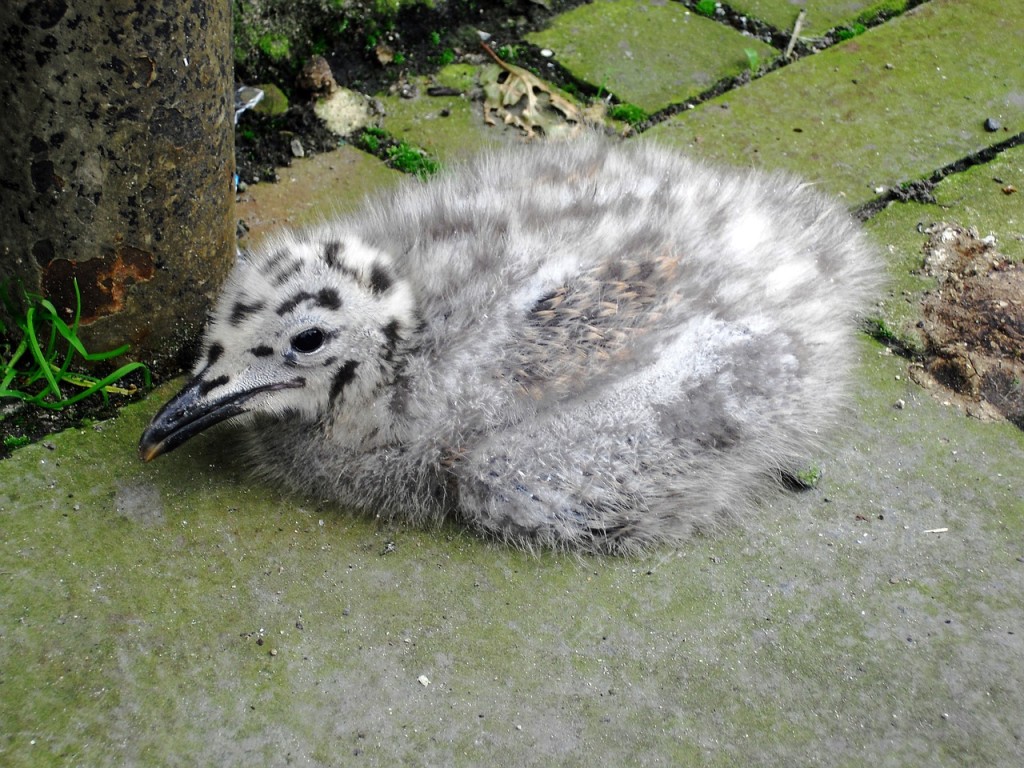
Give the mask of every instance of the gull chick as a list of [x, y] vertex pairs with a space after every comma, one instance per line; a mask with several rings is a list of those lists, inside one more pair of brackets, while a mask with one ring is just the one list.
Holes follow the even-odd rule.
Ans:
[[685, 538], [751, 512], [757, 499], [806, 464], [838, 419], [855, 350], [855, 319], [873, 292], [879, 270], [873, 252], [849, 216], [831, 200], [790, 177], [710, 168], [652, 144], [615, 144], [593, 139], [501, 150], [485, 154], [427, 183], [410, 183], [349, 215], [308, 230], [281, 232], [239, 259], [218, 300], [192, 380], [156, 416], [141, 438], [140, 455], [150, 461], [213, 425], [231, 419], [250, 461], [269, 482], [343, 507], [420, 524], [449, 518], [519, 546], [627, 554]]

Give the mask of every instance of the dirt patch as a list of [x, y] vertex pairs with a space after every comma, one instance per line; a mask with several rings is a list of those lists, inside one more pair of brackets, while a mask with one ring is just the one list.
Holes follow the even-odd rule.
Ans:
[[1005, 418], [1024, 430], [1024, 265], [1010, 261], [1000, 254], [993, 237], [980, 238], [976, 230], [942, 222], [928, 228], [922, 271], [938, 281], [938, 287], [924, 296], [922, 302], [922, 319], [918, 324], [926, 352], [924, 361], [911, 367], [911, 377], [924, 387], [942, 391], [965, 407], [969, 414], [982, 418]]
[[339, 140], [314, 113], [312, 103], [300, 103], [290, 108], [285, 114], [278, 116], [264, 116], [248, 110], [240, 116], [236, 130], [236, 170], [239, 180], [248, 184], [267, 181], [276, 182], [278, 168], [290, 166], [298, 151], [304, 156], [330, 151], [338, 148]]
[[[584, 0], [509, 0], [480, 4], [469, 0], [432, 5], [419, 4], [404, 9], [385, 21], [369, 13], [365, 18], [348, 18], [341, 10], [327, 27], [344, 27], [346, 31], [323, 42], [322, 59], [333, 81], [348, 89], [369, 95], [391, 91], [401, 93], [415, 75], [433, 73], [448, 63], [484, 61], [480, 32], [486, 33], [492, 46], [515, 58], [510, 63], [544, 72], [546, 80], [577, 93], [595, 93], [599, 88], [578, 82], [567, 71], [541, 55], [538, 49], [522, 40], [528, 32], [541, 28], [555, 15], [580, 4]], [[272, 82], [289, 97], [291, 105], [285, 114], [271, 118], [248, 111], [241, 115], [236, 133], [236, 169], [241, 182], [276, 181], [278, 168], [290, 166], [295, 156], [293, 141], [298, 141], [305, 155], [336, 149], [339, 141], [314, 114], [312, 106], [318, 91], [318, 82], [310, 83], [308, 72], [302, 66], [311, 58], [303, 53], [283, 65], [258, 56], [236, 68], [237, 80], [251, 84]], [[312, 52], [311, 40], [293, 40], [295, 50]]]

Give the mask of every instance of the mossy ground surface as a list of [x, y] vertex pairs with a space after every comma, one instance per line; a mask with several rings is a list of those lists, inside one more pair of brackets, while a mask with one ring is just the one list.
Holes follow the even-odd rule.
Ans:
[[781, 30], [792, 31], [800, 11], [806, 12], [800, 36], [812, 37], [822, 35], [835, 27], [848, 27], [874, 19], [881, 13], [890, 14], [902, 12], [908, 4], [907, 0], [734, 0], [728, 4], [736, 11], [766, 22]]
[[[1014, 133], [1024, 125], [1024, 67], [1002, 55], [1015, 49], [1021, 10], [998, 2], [932, 0], [889, 22], [841, 44], [776, 71], [739, 90], [722, 95], [654, 127], [644, 135], [733, 165], [783, 168], [815, 181], [828, 191], [845, 196], [852, 206], [870, 201], [881, 189], [930, 176], [932, 172]], [[989, 117], [1000, 120], [1000, 136], [987, 133], [983, 125]]]
[[679, 103], [702, 92], [719, 80], [737, 75], [748, 66], [747, 49], [759, 58], [770, 59], [775, 51], [760, 41], [736, 35], [731, 29], [689, 11], [679, 3], [650, 3], [643, 0], [599, 0], [561, 15], [547, 29], [527, 36], [530, 42], [553, 50], [563, 64], [567, 66], [581, 79], [598, 85], [621, 101], [631, 103], [651, 113], [669, 103]]
[[[134, 446], [144, 426], [175, 388], [173, 381], [109, 421], [63, 432], [0, 463], [0, 763], [5, 766], [122, 765], [591, 765], [597, 757], [612, 765], [1021, 766], [1024, 752], [1024, 433], [1007, 423], [974, 420], [908, 378], [908, 361], [863, 336], [847, 426], [820, 458], [823, 480], [812, 490], [767, 498], [752, 518], [679, 548], [631, 560], [524, 554], [481, 540], [454, 525], [421, 531], [358, 517], [251, 482], [240, 465], [227, 428], [195, 440], [152, 464], [139, 463]], [[847, 44], [786, 67], [647, 133], [706, 158], [801, 171], [856, 205], [875, 196], [874, 185], [929, 174], [962, 155], [1020, 132], [1023, 72], [1008, 30], [1016, 16], [1003, 2], [931, 0], [908, 17], [887, 23]], [[940, 183], [934, 204], [894, 203], [867, 224], [895, 276], [878, 311], [895, 325], [896, 305], [928, 286], [906, 274], [921, 250], [920, 221], [955, 217], [1020, 254], [1020, 199], [990, 179], [1022, 187], [1019, 148]], [[239, 210], [259, 239], [276, 223], [300, 224], [355, 205], [364, 192], [394, 183], [396, 173], [349, 147], [295, 163], [276, 185], [251, 186]], [[392, 134], [448, 158], [490, 139], [472, 95], [473, 74], [458, 69], [466, 109], [430, 120], [438, 104], [425, 94], [394, 109]], [[975, 129], [995, 108], [1007, 131], [991, 136]]]
[[616, 763], [684, 763], [958, 765], [966, 755], [990, 765], [1012, 765], [1021, 740], [1024, 558], [1024, 437], [1012, 427], [972, 421], [915, 390], [899, 359], [865, 340], [855, 419], [816, 490], [774, 498], [750, 521], [680, 549], [631, 560], [526, 555], [480, 540], [455, 527], [425, 530], [396, 529], [250, 483], [232, 458], [230, 431], [187, 445], [166, 461], [142, 466], [131, 450], [138, 433], [172, 386], [98, 427], [63, 433], [0, 464], [0, 562], [4, 562], [0, 656], [5, 765], [162, 764], [178, 754], [202, 764], [341, 764], [357, 756], [366, 764], [482, 764], [502, 753], [525, 765], [582, 764], [596, 749]]

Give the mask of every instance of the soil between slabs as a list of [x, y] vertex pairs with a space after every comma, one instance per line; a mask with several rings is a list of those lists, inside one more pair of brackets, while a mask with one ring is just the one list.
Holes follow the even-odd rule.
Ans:
[[938, 288], [924, 295], [921, 304], [923, 318], [917, 326], [925, 346], [925, 361], [911, 366], [910, 375], [919, 385], [932, 390], [942, 387], [943, 396], [964, 406], [968, 414], [980, 418], [1004, 418], [1024, 430], [1024, 267], [1000, 256], [992, 239], [979, 239], [977, 231], [939, 222], [928, 230], [929, 238], [924, 247], [924, 272], [938, 279]]
[[[493, 3], [451, 2], [432, 7], [417, 5], [402, 9], [374, 49], [366, 44], [369, 29], [351, 28], [324, 55], [334, 80], [343, 87], [370, 95], [397, 88], [408, 78], [437, 71], [446, 53], [456, 60], [482, 55], [480, 31], [489, 35], [488, 43], [496, 48], [503, 45], [514, 46], [519, 55], [514, 64], [525, 67], [548, 65], [535, 48], [522, 41], [527, 33], [541, 28], [554, 16], [581, 4], [585, 0], [503, 0]], [[241, 114], [236, 135], [236, 171], [243, 182], [276, 180], [276, 168], [289, 166], [293, 158], [291, 140], [298, 139], [306, 154], [327, 151], [338, 146], [339, 140], [313, 114], [312, 106], [316, 96], [303, 81], [302, 73], [275, 66], [265, 70], [238, 70], [237, 79], [248, 84], [273, 82], [289, 96], [291, 105], [286, 114], [275, 118], [261, 117], [250, 110]], [[564, 85], [572, 76], [558, 69], [545, 68], [546, 76], [554, 75], [555, 85]], [[400, 53], [403, 64], [394, 63]]]

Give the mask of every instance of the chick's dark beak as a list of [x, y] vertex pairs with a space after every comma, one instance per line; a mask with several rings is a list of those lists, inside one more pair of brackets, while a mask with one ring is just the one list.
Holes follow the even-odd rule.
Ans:
[[200, 374], [163, 406], [141, 436], [139, 450], [141, 459], [148, 462], [160, 455], [172, 451], [195, 435], [220, 422], [245, 412], [248, 402], [260, 393], [304, 386], [305, 380], [298, 378], [287, 381], [260, 385], [245, 389], [223, 391], [215, 397], [208, 396], [214, 387]]

